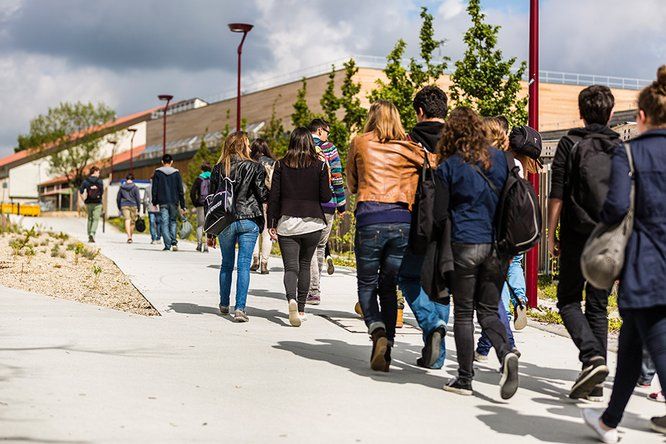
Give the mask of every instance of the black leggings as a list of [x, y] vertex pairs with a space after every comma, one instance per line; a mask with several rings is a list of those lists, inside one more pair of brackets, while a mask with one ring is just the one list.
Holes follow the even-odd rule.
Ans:
[[284, 283], [287, 300], [297, 299], [299, 312], [303, 312], [305, 307], [306, 300], [310, 286], [310, 264], [317, 246], [321, 238], [322, 230], [301, 235], [289, 236], [279, 236], [278, 239], [284, 266]]

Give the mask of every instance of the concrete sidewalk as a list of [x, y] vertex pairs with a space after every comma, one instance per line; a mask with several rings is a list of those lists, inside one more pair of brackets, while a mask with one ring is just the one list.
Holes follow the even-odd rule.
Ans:
[[[236, 324], [217, 314], [219, 251], [202, 254], [182, 242], [180, 252], [163, 252], [160, 245], [150, 245], [147, 236], [137, 236], [130, 246], [121, 234], [109, 229], [106, 234], [99, 234], [97, 246], [123, 270], [163, 316], [148, 318], [93, 306], [0, 288], [0, 440], [38, 442], [375, 442], [387, 441], [516, 442], [594, 442], [592, 435], [579, 418], [579, 407], [565, 397], [579, 370], [575, 348], [569, 339], [531, 328], [516, 333], [516, 341], [524, 356], [521, 362], [521, 389], [510, 402], [500, 401], [496, 359], [477, 368], [474, 398], [445, 393], [440, 387], [455, 373], [455, 349], [451, 335], [447, 336], [448, 355], [444, 370], [426, 371], [414, 365], [422, 344], [419, 330], [409, 326], [399, 333], [390, 374], [379, 374], [369, 370], [370, 344], [361, 321], [352, 313], [356, 285], [353, 273], [345, 270], [323, 278], [323, 305], [309, 310], [308, 321], [300, 328], [288, 327], [280, 261], [273, 259], [269, 275], [252, 274], [248, 304], [249, 324]], [[662, 443], [663, 437], [648, 431], [648, 417], [663, 414], [665, 406], [645, 400], [646, 390], [636, 391], [622, 425], [623, 442]], [[41, 224], [85, 238], [83, 219], [38, 219]]]

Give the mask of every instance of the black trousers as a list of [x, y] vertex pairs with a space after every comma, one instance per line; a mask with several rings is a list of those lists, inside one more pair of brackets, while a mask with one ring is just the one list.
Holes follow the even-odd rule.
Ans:
[[[580, 260], [587, 237], [579, 234], [563, 232], [561, 239], [560, 272], [557, 293], [557, 305], [564, 324], [579, 351], [579, 360], [585, 365], [592, 357], [599, 356], [606, 358], [608, 329], [608, 315], [607, 311], [609, 291], [595, 288], [587, 283], [581, 272]], [[585, 313], [582, 309], [583, 290], [585, 290]]]
[[452, 279], [452, 289], [454, 304], [454, 333], [459, 369], [459, 376], [461, 380], [471, 381], [474, 375], [473, 366], [475, 339], [474, 334], [473, 314], [475, 309], [479, 323], [491, 342], [501, 363], [510, 350], [505, 327], [500, 320], [497, 307], [500, 302], [502, 285], [506, 275], [508, 264], [504, 265], [498, 257], [491, 244], [453, 244], [454, 268]]
[[284, 283], [287, 300], [297, 299], [299, 312], [303, 312], [305, 307], [307, 297], [310, 286], [310, 264], [317, 246], [321, 238], [322, 229], [317, 231], [301, 235], [289, 236], [279, 236], [278, 239], [284, 266]]

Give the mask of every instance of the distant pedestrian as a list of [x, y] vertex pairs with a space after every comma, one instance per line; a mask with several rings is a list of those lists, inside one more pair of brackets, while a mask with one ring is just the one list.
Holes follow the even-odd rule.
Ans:
[[397, 286], [398, 274], [409, 237], [412, 207], [414, 203], [419, 174], [424, 162], [425, 150], [415, 143], [408, 141], [397, 109], [391, 102], [380, 100], [371, 106], [363, 133], [355, 137], [351, 143], [346, 171], [349, 192], [357, 195], [355, 247], [358, 295], [361, 310], [373, 344], [370, 361], [372, 370], [388, 372], [398, 316]]
[[179, 170], [173, 167], [173, 157], [169, 154], [165, 154], [162, 158], [162, 166], [156, 169], [153, 176], [152, 191], [152, 203], [159, 206], [160, 214], [162, 235], [164, 242], [164, 251], [178, 251], [177, 229], [178, 207], [183, 215], [186, 213], [186, 209], [182, 179]]
[[204, 234], [203, 230], [205, 218], [204, 206], [206, 197], [210, 194], [211, 186], [211, 165], [207, 162], [200, 166], [201, 172], [199, 175], [194, 181], [190, 190], [190, 198], [196, 212], [197, 222], [196, 236], [197, 238], [197, 245], [196, 250], [202, 252], [208, 252], [208, 247], [204, 237]]
[[117, 195], [117, 205], [124, 219], [125, 229], [127, 236], [127, 243], [132, 243], [133, 241], [132, 235], [133, 235], [136, 220], [140, 211], [141, 203], [140, 191], [138, 187], [134, 182], [134, 175], [130, 173], [126, 177], [126, 181], [121, 185]]
[[305, 319], [305, 305], [311, 281], [310, 271], [314, 253], [321, 239], [322, 232], [327, 227], [325, 216], [321, 204], [330, 201], [332, 194], [329, 182], [329, 172], [326, 164], [317, 153], [313, 138], [307, 128], [299, 127], [292, 131], [286, 155], [277, 162], [274, 170], [268, 210], [269, 220], [269, 231], [272, 238], [278, 240], [284, 265], [284, 283], [288, 305], [290, 325], [298, 328]]
[[[609, 290], [595, 288], [586, 281], [581, 271], [580, 260], [585, 243], [597, 223], [608, 188], [608, 184], [611, 171], [611, 156], [620, 140], [619, 134], [608, 127], [614, 107], [614, 97], [608, 86], [594, 85], [581, 90], [578, 97], [578, 107], [585, 126], [571, 130], [559, 141], [552, 164], [551, 188], [548, 207], [548, 244], [551, 255], [559, 258], [559, 279], [557, 289], [557, 306], [563, 322], [579, 352], [582, 370], [568, 395], [573, 399], [603, 400], [603, 383], [609, 372], [606, 362], [608, 327], [608, 316], [607, 311]], [[585, 313], [582, 309], [583, 291], [585, 295]], [[559, 231], [559, 242], [555, 237]]]
[[479, 115], [469, 108], [459, 107], [452, 111], [444, 125], [439, 147], [443, 160], [437, 169], [437, 175], [450, 191], [451, 235], [454, 268], [451, 278], [451, 288], [454, 304], [454, 333], [458, 364], [458, 377], [450, 380], [443, 390], [463, 395], [473, 395], [474, 324], [473, 320], [475, 310], [479, 323], [490, 339], [501, 365], [500, 394], [503, 400], [511, 398], [518, 388], [518, 357], [512, 350], [508, 342], [506, 328], [500, 320], [498, 313], [502, 285], [506, 275], [506, 267], [493, 244], [495, 229], [495, 216], [500, 199], [493, 187], [499, 191], [503, 188], [508, 176], [507, 158], [504, 153], [492, 147]]
[[151, 244], [155, 244], [161, 240], [161, 218], [158, 206], [152, 203], [152, 183], [153, 179], [151, 177], [151, 182], [144, 190], [144, 212], [148, 213], [149, 221], [149, 229], [151, 237]]
[[[268, 226], [266, 222], [253, 251], [253, 259], [251, 271], [256, 271], [260, 269], [261, 274], [269, 274], [268, 261], [272, 247], [272, 243], [270, 235], [268, 231]], [[266, 187], [270, 190], [272, 183], [273, 172], [275, 164], [275, 158], [269, 147], [267, 142], [261, 138], [254, 140], [251, 146], [251, 158], [262, 165], [266, 171]], [[265, 203], [263, 207], [265, 218], [267, 223], [267, 204]]]
[[[252, 254], [260, 229], [264, 224], [263, 204], [268, 200], [268, 190], [265, 183], [266, 174], [264, 168], [250, 158], [250, 145], [247, 135], [242, 132], [235, 132], [226, 137], [219, 162], [213, 168], [211, 178], [211, 193], [214, 194], [226, 188], [228, 183], [233, 184], [233, 217], [226, 221], [226, 226], [218, 236], [222, 258], [219, 277], [220, 302], [219, 307], [221, 314], [225, 315], [229, 314], [231, 286], [237, 246], [238, 250], [234, 322], [249, 322], [246, 310], [246, 302], [249, 285]], [[208, 245], [214, 245], [216, 238], [208, 236]]]
[[104, 186], [100, 176], [100, 168], [96, 166], [92, 166], [89, 173], [89, 177], [85, 179], [79, 189], [79, 193], [83, 196], [85, 193], [85, 198], [84, 202], [86, 206], [87, 214], [87, 233], [89, 242], [95, 242], [95, 237], [102, 209], [102, 201], [104, 190]]
[[[320, 281], [326, 259], [326, 248], [331, 232], [336, 213], [340, 216], [345, 215], [346, 205], [342, 163], [336, 146], [329, 139], [330, 125], [322, 119], [318, 118], [311, 121], [308, 126], [318, 152], [326, 163], [330, 173], [330, 184], [332, 191], [332, 197], [329, 202], [322, 203], [322, 208], [325, 216], [326, 226], [323, 230], [312, 261], [310, 270], [311, 280], [307, 303], [314, 305], [319, 305], [321, 301]], [[333, 263], [331, 259], [328, 268]]]
[[[664, 291], [663, 278], [666, 274], [666, 170], [666, 64], [659, 68], [656, 80], [642, 90], [638, 96], [638, 111], [636, 119], [640, 134], [630, 141], [629, 151], [631, 155], [634, 173], [630, 174], [630, 161], [624, 145], [617, 146], [612, 159], [612, 170], [606, 199], [598, 218], [604, 223], [611, 226], [621, 222], [630, 210], [632, 185], [635, 189], [633, 230], [627, 244], [618, 297], [618, 306], [623, 322], [619, 333], [617, 363], [612, 392], [608, 406], [603, 413], [590, 409], [583, 409], [582, 414], [585, 421], [596, 433], [602, 442], [613, 443], [618, 441], [617, 429], [640, 375], [644, 346], [648, 351], [661, 382], [666, 381], [666, 295]], [[666, 416], [651, 418], [650, 425], [653, 430], [666, 435]]]

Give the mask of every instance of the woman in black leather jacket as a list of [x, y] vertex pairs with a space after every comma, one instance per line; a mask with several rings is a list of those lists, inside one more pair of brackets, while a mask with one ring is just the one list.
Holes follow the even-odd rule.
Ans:
[[[263, 204], [268, 201], [268, 190], [265, 185], [265, 168], [250, 158], [250, 147], [247, 135], [242, 132], [234, 132], [226, 138], [220, 159], [213, 169], [211, 177], [211, 191], [214, 195], [224, 185], [223, 180], [227, 177], [233, 181], [235, 209], [235, 220], [218, 235], [222, 257], [219, 279], [220, 287], [220, 312], [224, 315], [229, 314], [230, 297], [232, 276], [237, 244], [238, 250], [236, 294], [234, 318], [235, 322], [245, 322], [249, 320], [245, 312], [246, 301], [249, 284], [252, 253], [260, 231], [264, 224]], [[214, 246], [215, 238], [209, 237], [208, 241], [210, 246]]]

